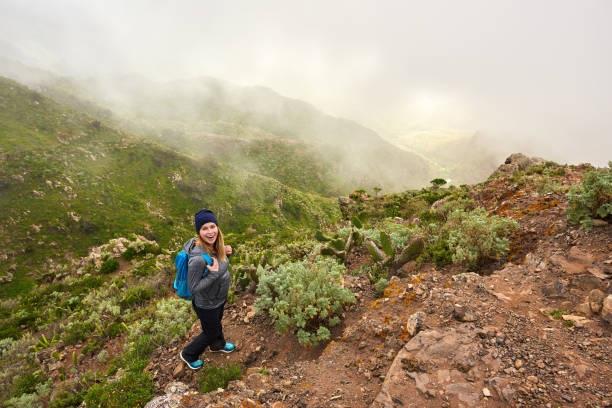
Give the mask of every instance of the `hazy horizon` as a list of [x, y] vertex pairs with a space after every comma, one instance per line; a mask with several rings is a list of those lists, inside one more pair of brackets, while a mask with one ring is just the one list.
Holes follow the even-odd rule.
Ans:
[[612, 157], [612, 82], [609, 77], [612, 66], [612, 27], [606, 22], [612, 14], [612, 2], [536, 1], [466, 2], [436, 1], [423, 4], [412, 2], [314, 2], [290, 4], [281, 1], [216, 3], [188, 1], [174, 2], [132, 2], [22, 1], [4, 0], [0, 5], [0, 55], [40, 68], [75, 77], [102, 76], [137, 73], [161, 82], [207, 75], [241, 85], [264, 85], [283, 95], [305, 101], [330, 114], [351, 119], [372, 128], [391, 141], [426, 134], [481, 134], [492, 140], [493, 147], [521, 151], [564, 162], [589, 162], [604, 166]]

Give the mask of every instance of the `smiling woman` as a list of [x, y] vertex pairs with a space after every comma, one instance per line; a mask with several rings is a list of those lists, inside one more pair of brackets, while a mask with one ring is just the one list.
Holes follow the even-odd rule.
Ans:
[[[180, 357], [191, 369], [196, 370], [202, 367], [204, 363], [198, 358], [207, 348], [212, 352], [222, 352], [229, 353], [235, 350], [234, 344], [225, 341], [222, 326], [223, 313], [229, 290], [230, 277], [228, 256], [232, 254], [232, 247], [224, 244], [223, 235], [218, 226], [217, 218], [212, 211], [204, 209], [195, 214], [194, 220], [197, 236], [189, 240], [182, 249], [189, 255], [188, 272], [188, 282], [189, 290], [193, 295], [192, 306], [201, 322], [202, 332], [187, 345], [180, 353]], [[204, 258], [205, 253], [209, 255], [212, 260], [211, 264]]]

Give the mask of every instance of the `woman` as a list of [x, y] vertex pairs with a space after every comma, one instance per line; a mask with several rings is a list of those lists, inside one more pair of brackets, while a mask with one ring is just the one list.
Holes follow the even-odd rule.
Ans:
[[[223, 236], [218, 227], [217, 219], [212, 211], [205, 209], [195, 214], [195, 225], [197, 236], [191, 239], [184, 245], [183, 250], [190, 256], [188, 266], [188, 287], [193, 296], [192, 305], [201, 323], [202, 333], [198, 336], [181, 351], [180, 357], [191, 369], [198, 370], [203, 364], [199, 357], [208, 347], [211, 352], [222, 352], [229, 353], [235, 350], [234, 344], [225, 341], [221, 324], [225, 302], [226, 302], [230, 283], [230, 277], [228, 269], [229, 263], [228, 257], [232, 252], [231, 246], [224, 245]], [[208, 254], [212, 259], [212, 264], [208, 266], [202, 254]]]

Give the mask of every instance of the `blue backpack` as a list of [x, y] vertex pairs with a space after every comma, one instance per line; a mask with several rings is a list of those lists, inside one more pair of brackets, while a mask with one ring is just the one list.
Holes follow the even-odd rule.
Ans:
[[[186, 300], [191, 300], [192, 296], [193, 296], [188, 287], [188, 263], [190, 256], [182, 249], [175, 259], [175, 265], [177, 269], [177, 274], [174, 283], [174, 288], [177, 292], [178, 296]], [[207, 265], [212, 265], [212, 261], [211, 257], [207, 254], [201, 254]], [[208, 269], [206, 268], [202, 276], [206, 276], [208, 273]]]

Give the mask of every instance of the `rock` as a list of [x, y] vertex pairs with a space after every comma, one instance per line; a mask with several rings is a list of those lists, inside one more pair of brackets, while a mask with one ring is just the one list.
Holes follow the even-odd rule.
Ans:
[[458, 399], [466, 404], [471, 407], [476, 406], [478, 399], [478, 393], [474, 392], [471, 384], [465, 383], [454, 383], [447, 385], [445, 391], [449, 394], [455, 395]]
[[167, 384], [164, 390], [167, 394], [180, 394], [180, 395], [184, 394], [189, 391], [189, 387], [185, 384], [184, 383], [175, 381], [176, 382], [171, 382]]
[[555, 280], [542, 287], [542, 292], [544, 296], [552, 298], [559, 298], [564, 296], [566, 292], [565, 286], [558, 280]]
[[589, 321], [586, 317], [574, 315], [563, 315], [562, 318], [565, 321], [571, 321], [575, 327], [582, 328], [587, 323], [592, 321], [590, 319]]
[[590, 317], [591, 315], [591, 309], [588, 302], [588, 298], [587, 297], [587, 302], [579, 304], [578, 305], [574, 307], [574, 311], [581, 314], [587, 316], [585, 317]]
[[178, 408], [183, 406], [183, 401], [184, 395], [190, 393], [187, 385], [181, 382], [172, 382], [167, 384], [165, 388], [166, 395], [159, 396], [148, 402], [145, 406], [145, 408]]
[[605, 296], [604, 292], [598, 289], [593, 289], [589, 294], [588, 296], [589, 306], [592, 313], [596, 314], [600, 312], [602, 307], [603, 299], [604, 301]]
[[412, 337], [420, 331], [423, 325], [425, 314], [421, 311], [420, 311], [410, 315], [405, 325], [405, 329], [408, 334]]
[[590, 291], [594, 289], [602, 288], [602, 281], [598, 278], [591, 274], [586, 273], [584, 274], [579, 274], [574, 276], [570, 278], [571, 285], [585, 291]]
[[452, 279], [457, 282], [462, 282], [466, 283], [475, 284], [479, 282], [481, 278], [477, 273], [471, 272], [466, 272], [468, 273], [463, 273], [455, 275], [452, 276]]
[[514, 365], [516, 369], [520, 369], [523, 365], [523, 361], [521, 359], [517, 359], [514, 363]]
[[398, 274], [401, 274], [403, 276], [407, 276], [415, 273], [417, 269], [416, 266], [416, 261], [409, 261], [400, 268], [400, 271], [398, 271]]
[[590, 254], [582, 250], [575, 246], [570, 248], [568, 254], [568, 258], [570, 261], [582, 264], [586, 264], [591, 265], [594, 261], [594, 257]]
[[526, 378], [527, 380], [528, 381], [533, 383], [536, 384], [539, 382], [538, 378], [535, 376], [531, 375]]
[[592, 374], [594, 373], [594, 371], [590, 366], [583, 364], [579, 364], [575, 367], [574, 368], [580, 379], [582, 379], [586, 378]]
[[271, 408], [285, 408], [285, 404], [284, 403], [280, 401], [275, 401], [271, 406]]
[[492, 396], [492, 395], [489, 389], [485, 387], [482, 390], [483, 395], [488, 398], [491, 398]]
[[[371, 407], [396, 407], [393, 397], [410, 394], [410, 406], [449, 406], [446, 402], [449, 398], [466, 406], [477, 406], [483, 383], [482, 374], [494, 369], [493, 359], [489, 357], [485, 359], [479, 353], [482, 349], [478, 333], [480, 330], [470, 325], [460, 325], [453, 327], [420, 331], [398, 352], [388, 371], [380, 391]], [[437, 367], [433, 373], [427, 372], [429, 367]], [[466, 371], [471, 379], [466, 382]]]
[[454, 312], [453, 313], [455, 318], [458, 320], [465, 322], [472, 322], [476, 320], [476, 316], [473, 309], [472, 308], [468, 306], [464, 306], [456, 304], [454, 308]]
[[609, 271], [605, 271], [601, 268], [597, 266], [592, 266], [588, 268], [587, 267], [587, 271], [595, 277], [602, 280], [608, 279], [612, 278], [612, 276], [607, 273], [605, 273]]
[[183, 363], [179, 363], [175, 368], [173, 371], [173, 375], [174, 377], [178, 377], [183, 371], [184, 370], [184, 366]]
[[612, 324], [612, 295], [608, 295], [604, 300], [602, 305], [601, 314], [602, 318], [609, 323]]
[[567, 402], [568, 402], [572, 403], [574, 400], [571, 396], [564, 394], [562, 394], [561, 397]]
[[542, 163], [544, 160], [541, 158], [535, 157], [531, 158], [521, 153], [513, 153], [505, 160], [504, 164], [500, 165], [496, 171], [491, 176], [500, 176], [511, 175], [519, 171], [524, 170], [528, 168], [532, 165]]
[[602, 219], [595, 218], [594, 217], [593, 222], [594, 227], [603, 227], [608, 225], [608, 222]]
[[512, 404], [515, 391], [510, 385], [510, 380], [506, 378], [500, 377], [495, 377], [489, 381], [489, 384], [495, 389], [499, 396], [501, 396], [504, 401], [510, 404]]
[[427, 396], [429, 396], [429, 391], [426, 386], [430, 381], [429, 377], [427, 374], [423, 373], [409, 372], [408, 375], [409, 376], [415, 380], [415, 385], [417, 390], [423, 394]]

